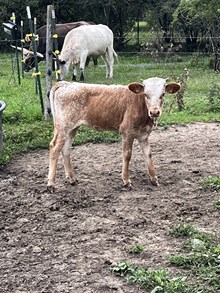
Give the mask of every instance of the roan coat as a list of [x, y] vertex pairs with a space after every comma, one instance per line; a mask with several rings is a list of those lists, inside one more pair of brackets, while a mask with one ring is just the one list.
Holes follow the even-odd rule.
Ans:
[[168, 84], [165, 79], [155, 77], [144, 80], [142, 84], [138, 83], [132, 83], [127, 86], [119, 85], [109, 85], [87, 84], [79, 83], [75, 82], [71, 83], [63, 81], [56, 83], [52, 88], [50, 94], [51, 107], [54, 121], [54, 136], [50, 144], [50, 157], [48, 181], [47, 187], [50, 192], [54, 191], [57, 164], [60, 152], [62, 151], [64, 165], [66, 177], [72, 185], [77, 181], [71, 165], [70, 156], [72, 141], [78, 129], [82, 124], [98, 130], [120, 131], [122, 137], [123, 163], [122, 170], [122, 177], [124, 185], [130, 187], [132, 186], [129, 174], [129, 162], [131, 158], [133, 141], [138, 140], [147, 164], [148, 171], [151, 181], [154, 185], [158, 185], [158, 182], [153, 162], [148, 138], [155, 125], [158, 118], [161, 114], [164, 102], [164, 97], [165, 93], [175, 94], [180, 88], [180, 84], [172, 82]]

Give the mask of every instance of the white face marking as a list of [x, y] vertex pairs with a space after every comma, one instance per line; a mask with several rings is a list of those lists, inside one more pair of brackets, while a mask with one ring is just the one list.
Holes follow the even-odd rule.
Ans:
[[156, 118], [160, 116], [163, 108], [164, 100], [165, 88], [166, 80], [161, 78], [150, 78], [143, 81], [144, 86], [144, 90], [145, 100], [148, 110], [148, 113], [151, 118]]

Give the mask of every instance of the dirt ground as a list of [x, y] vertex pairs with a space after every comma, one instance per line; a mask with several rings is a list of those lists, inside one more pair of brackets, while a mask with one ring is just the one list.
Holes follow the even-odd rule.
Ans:
[[[121, 143], [107, 144], [90, 144], [74, 147], [72, 151], [74, 168], [78, 176], [79, 183], [72, 187], [65, 182], [62, 162], [60, 158], [55, 194], [51, 194], [46, 191], [49, 155], [48, 150], [42, 150], [25, 154], [16, 158], [0, 172], [0, 292], [5, 293], [107, 293], [111, 292], [128, 293], [147, 292], [111, 273], [111, 267], [119, 261], [126, 260], [147, 268], [169, 267], [167, 258], [182, 251], [180, 240], [169, 235], [169, 229], [181, 222], [189, 222], [204, 231], [220, 234], [220, 212], [213, 206], [219, 193], [201, 185], [201, 181], [207, 176], [220, 176], [220, 123], [196, 123], [183, 127], [173, 126], [166, 130], [158, 129], [154, 130], [150, 137], [154, 160], [159, 178], [160, 187], [152, 186], [146, 173], [144, 161], [137, 143], [135, 143], [130, 168], [134, 188], [129, 191], [122, 187], [121, 172]], [[128, 249], [138, 244], [144, 245], [144, 252], [139, 255], [128, 255]]]

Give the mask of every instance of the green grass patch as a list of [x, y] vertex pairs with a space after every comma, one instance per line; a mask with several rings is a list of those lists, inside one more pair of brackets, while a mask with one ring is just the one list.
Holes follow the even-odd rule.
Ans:
[[112, 267], [113, 273], [117, 276], [125, 278], [129, 282], [133, 283], [140, 286], [148, 292], [173, 293], [215, 293], [220, 291], [220, 280], [219, 276], [220, 272], [220, 245], [219, 240], [213, 235], [202, 232], [191, 224], [186, 223], [182, 223], [170, 229], [170, 234], [174, 237], [180, 238], [181, 236], [184, 240], [183, 245], [183, 254], [175, 255], [169, 257], [170, 266], [178, 268], [178, 274], [172, 273], [171, 269], [160, 268], [154, 269], [149, 268], [147, 269], [133, 264], [127, 261], [120, 261]]
[[208, 186], [216, 190], [220, 190], [220, 177], [209, 177], [211, 178], [207, 178], [202, 181], [202, 184], [206, 186]]
[[184, 276], [173, 276], [168, 270], [164, 269], [159, 269], [155, 270], [147, 269], [139, 267], [127, 262], [118, 262], [112, 269], [113, 273], [114, 273], [118, 276], [123, 277], [129, 282], [135, 283], [145, 289], [146, 289], [146, 292], [149, 292], [148, 290], [152, 290], [150, 292], [173, 293], [190, 293], [194, 292], [192, 286], [186, 283], [187, 278]]

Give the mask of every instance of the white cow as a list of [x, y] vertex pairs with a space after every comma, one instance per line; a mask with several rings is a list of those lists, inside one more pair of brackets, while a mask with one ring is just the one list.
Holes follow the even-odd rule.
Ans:
[[76, 184], [76, 178], [71, 165], [70, 156], [72, 141], [78, 129], [82, 124], [93, 128], [97, 130], [102, 130], [119, 131], [122, 136], [123, 162], [122, 171], [122, 178], [125, 186], [131, 187], [131, 182], [128, 168], [131, 157], [133, 141], [137, 139], [141, 147], [147, 166], [151, 181], [154, 185], [158, 185], [158, 182], [149, 145], [148, 138], [158, 118], [161, 114], [164, 102], [164, 97], [165, 93], [175, 94], [180, 89], [180, 85], [176, 83], [167, 83], [165, 79], [155, 77], [144, 80], [142, 84], [136, 83], [132, 83], [127, 86], [119, 85], [105, 85], [78, 83], [77, 82], [71, 83], [64, 81], [59, 82], [52, 87], [50, 94], [51, 107], [54, 120], [54, 136], [50, 144], [50, 162], [48, 180], [48, 190], [53, 193], [54, 189], [57, 164], [60, 151], [62, 153], [66, 176], [71, 184]]
[[74, 65], [74, 71], [73, 80], [76, 80], [77, 76], [77, 66], [79, 65], [81, 73], [80, 76], [80, 81], [84, 81], [84, 73], [86, 61], [87, 57], [96, 57], [102, 56], [106, 66], [106, 78], [113, 78], [113, 71], [114, 57], [118, 57], [113, 47], [113, 33], [106, 25], [98, 24], [99, 25], [85, 26], [81, 26], [72, 30], [68, 32], [65, 38], [63, 47], [60, 56], [59, 55], [61, 74], [61, 79], [65, 78], [69, 71], [69, 67], [71, 63]]

